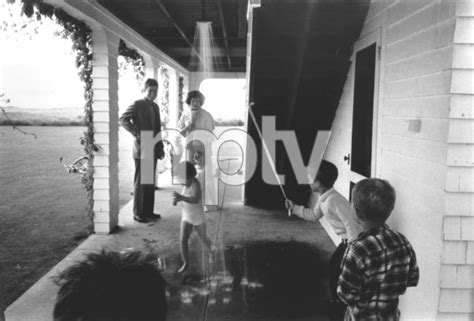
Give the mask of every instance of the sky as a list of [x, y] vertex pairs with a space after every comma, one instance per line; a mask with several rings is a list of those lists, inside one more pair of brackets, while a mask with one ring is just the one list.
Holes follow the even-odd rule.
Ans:
[[213, 116], [214, 119], [244, 119], [245, 111], [245, 86], [246, 82], [245, 79], [209, 79], [202, 82], [199, 90], [203, 93], [206, 98], [203, 108], [210, 112]]
[[[5, 97], [11, 100], [7, 106], [32, 109], [69, 108], [82, 109], [84, 104], [83, 91], [83, 84], [80, 80], [75, 65], [75, 54], [71, 48], [72, 42], [68, 39], [64, 39], [54, 34], [59, 28], [56, 23], [48, 18], [43, 18], [36, 34], [31, 32], [35, 23], [26, 24], [27, 20], [24, 16], [20, 16], [20, 6], [16, 5], [12, 7], [13, 18], [9, 16], [5, 1], [0, 6], [0, 20], [28, 26], [17, 33], [7, 32], [0, 32], [0, 94], [5, 92]], [[216, 119], [243, 119], [245, 102], [245, 80], [216, 79], [204, 81], [199, 89], [206, 95], [206, 102], [204, 106]], [[130, 103], [142, 96], [132, 68], [124, 70], [119, 80], [119, 101], [120, 111], [124, 110]]]
[[[75, 56], [71, 49], [71, 41], [54, 35], [54, 32], [57, 28], [56, 23], [45, 17], [37, 35], [33, 33], [32, 38], [25, 32], [15, 34], [0, 32], [0, 70], [1, 74], [0, 81], [0, 92], [5, 94], [10, 100], [10, 105], [25, 108], [82, 108], [84, 103], [83, 94], [83, 85], [78, 76], [75, 66]], [[0, 10], [0, 20], [6, 19], [7, 12], [3, 6]], [[24, 22], [18, 19], [19, 24]]]

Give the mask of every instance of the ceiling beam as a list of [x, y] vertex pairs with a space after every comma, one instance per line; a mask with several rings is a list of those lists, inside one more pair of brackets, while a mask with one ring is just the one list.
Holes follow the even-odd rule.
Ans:
[[[233, 47], [229, 48], [229, 54], [231, 58], [235, 56], [240, 57], [246, 57], [246, 48], [242, 47], [236, 47], [232, 48]], [[181, 46], [179, 47], [175, 46], [172, 48], [173, 52], [174, 52], [180, 55], [188, 55], [190, 50], [186, 47]], [[214, 55], [218, 56], [222, 56], [223, 54], [221, 48], [215, 48], [217, 49]]]
[[231, 67], [231, 61], [229, 52], [229, 48], [227, 34], [225, 22], [224, 14], [221, 0], [216, 0], [217, 4], [220, 22], [222, 27], [222, 31], [224, 39], [225, 53], [226, 51], [227, 62], [230, 69]]
[[199, 54], [195, 49], [192, 44], [189, 40], [184, 32], [181, 28], [176, 22], [170, 14], [167, 9], [161, 1], [162, 0], [155, 0], [155, 1], [159, 6], [163, 12], [171, 22], [177, 30], [186, 43], [189, 45], [192, 51], [198, 58], [198, 59], [202, 61], [202, 60]]

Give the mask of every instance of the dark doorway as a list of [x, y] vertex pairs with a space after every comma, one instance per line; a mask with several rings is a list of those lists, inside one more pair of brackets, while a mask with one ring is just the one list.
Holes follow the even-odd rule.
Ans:
[[371, 177], [372, 155], [372, 141], [373, 123], [374, 101], [375, 70], [376, 64], [376, 43], [372, 44], [356, 53], [355, 77], [354, 84], [353, 130], [352, 135], [352, 150], [351, 171], [355, 172], [366, 177]]

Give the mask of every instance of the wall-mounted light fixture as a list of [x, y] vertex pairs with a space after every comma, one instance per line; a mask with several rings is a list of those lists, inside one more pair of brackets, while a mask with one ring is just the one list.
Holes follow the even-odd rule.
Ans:
[[412, 120], [408, 120], [408, 131], [412, 132], [417, 133], [421, 131], [421, 120], [417, 119], [410, 119]]

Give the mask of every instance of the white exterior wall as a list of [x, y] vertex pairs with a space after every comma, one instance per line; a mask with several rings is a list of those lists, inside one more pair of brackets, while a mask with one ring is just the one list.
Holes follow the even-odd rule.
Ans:
[[449, 119], [446, 186], [444, 227], [443, 232], [444, 245], [443, 249], [440, 284], [441, 290], [440, 297], [439, 320], [474, 320], [474, 1], [459, 1], [457, 6], [452, 65], [451, 92]]
[[[426, 0], [420, 1], [395, 0], [391, 1], [374, 1], [371, 5], [360, 38], [380, 28], [382, 33], [378, 115], [375, 115], [378, 126], [373, 128], [376, 141], [376, 176], [388, 180], [397, 191], [396, 207], [388, 223], [393, 228], [400, 231], [407, 236], [416, 251], [421, 274], [418, 287], [409, 289], [401, 299], [400, 306], [403, 320], [434, 320], [440, 316], [439, 311], [444, 296], [440, 288], [440, 273], [445, 275], [446, 269], [441, 264], [443, 255], [458, 258], [454, 252], [448, 251], [443, 252], [443, 236], [452, 234], [461, 237], [461, 220], [447, 223], [445, 216], [454, 207], [447, 204], [447, 185], [453, 176], [462, 174], [457, 170], [453, 172], [447, 160], [451, 149], [449, 137], [458, 130], [464, 134], [472, 119], [453, 129], [450, 113], [453, 72], [453, 42], [456, 24], [456, 2], [452, 0]], [[350, 167], [342, 158], [351, 151], [354, 63], [350, 69], [332, 129], [332, 135], [325, 157], [339, 168], [340, 175], [335, 187], [348, 197]], [[472, 147], [461, 146], [456, 143], [454, 147], [466, 158], [472, 157]], [[461, 210], [470, 205], [472, 215], [472, 198], [457, 195], [457, 190], [453, 192], [454, 198], [462, 197], [465, 205], [461, 205]], [[453, 241], [453, 249], [466, 256], [466, 242], [460, 245]], [[450, 293], [450, 298], [462, 297], [466, 301], [466, 293]], [[472, 169], [463, 168], [462, 173], [473, 175]], [[410, 126], [416, 122], [422, 125], [418, 130]], [[463, 269], [460, 273], [466, 275], [470, 272]], [[469, 185], [465, 178], [460, 184]], [[457, 306], [450, 301], [452, 307]]]

